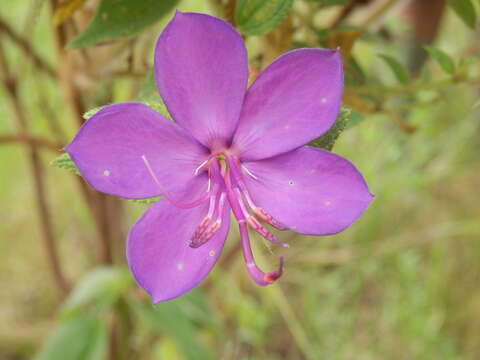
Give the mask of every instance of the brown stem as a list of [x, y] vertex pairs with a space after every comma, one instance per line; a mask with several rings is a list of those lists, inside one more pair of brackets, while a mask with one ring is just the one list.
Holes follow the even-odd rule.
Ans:
[[34, 147], [39, 148], [44, 148], [53, 151], [57, 152], [63, 148], [64, 144], [59, 143], [42, 137], [26, 134], [14, 134], [10, 135], [0, 135], [0, 144], [18, 143], [23, 144], [28, 144]]
[[[45, 185], [42, 172], [42, 166], [37, 149], [32, 143], [28, 143], [28, 156], [34, 182], [35, 196], [38, 214], [41, 222], [42, 235], [45, 248], [51, 269], [52, 276], [63, 296], [67, 294], [69, 290], [69, 285], [64, 276], [59, 258], [48, 205]], [[21, 102], [18, 96], [16, 79], [12, 75], [4, 54], [0, 37], [0, 69], [3, 74], [2, 81], [12, 105], [13, 110], [17, 121], [21, 137], [26, 137], [28, 133], [28, 125]]]
[[371, 1], [368, 0], [351, 0], [345, 4], [340, 11], [336, 18], [335, 18], [330, 26], [330, 28], [334, 28], [340, 25], [353, 11], [356, 7], [360, 5], [364, 5]]
[[38, 55], [27, 40], [26, 40], [13, 30], [8, 23], [7, 23], [0, 17], [0, 33], [4, 34], [8, 37], [22, 49], [27, 56], [31, 58], [36, 66], [40, 69], [44, 71], [53, 78], [56, 78], [56, 71]]
[[[73, 78], [73, 53], [64, 48], [68, 41], [67, 32], [67, 24], [64, 23], [54, 28], [54, 36], [58, 57], [62, 60], [58, 71], [60, 84], [64, 90], [67, 103], [78, 125], [82, 125], [84, 121], [82, 117], [86, 110], [82, 101], [82, 95], [80, 90], [76, 85]], [[100, 251], [100, 262], [106, 264], [112, 264], [113, 258], [111, 248], [112, 238], [111, 240], [112, 233], [110, 230], [106, 205], [107, 199], [106, 195], [91, 191], [85, 184], [82, 178], [76, 176], [76, 180], [81, 188], [82, 193], [89, 207], [99, 235]], [[50, 0], [52, 14], [58, 4], [58, 0]]]

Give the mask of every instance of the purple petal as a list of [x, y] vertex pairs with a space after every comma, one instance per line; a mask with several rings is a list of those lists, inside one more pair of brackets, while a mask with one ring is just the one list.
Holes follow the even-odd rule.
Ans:
[[128, 263], [137, 282], [152, 298], [154, 303], [171, 299], [179, 296], [198, 285], [211, 270], [221, 253], [229, 228], [229, 207], [225, 205], [221, 226], [217, 233], [206, 243], [197, 248], [190, 247], [188, 242], [200, 222], [207, 213], [208, 202], [192, 209], [187, 210], [177, 209], [163, 199], [156, 203], [138, 220], [129, 233], [127, 251]]
[[237, 131], [234, 136], [233, 145], [244, 159], [256, 160], [270, 157], [293, 149], [303, 145], [325, 133], [335, 121], [340, 108], [343, 83], [342, 61], [338, 51], [314, 49], [299, 49], [287, 53], [277, 59], [263, 71], [249, 89], [246, 96]]
[[137, 103], [121, 103], [107, 106], [91, 117], [82, 127], [71, 143], [65, 148], [87, 182], [99, 191], [126, 198], [145, 198], [159, 195], [161, 191], [148, 171], [141, 156], [145, 156], [162, 184], [164, 190], [174, 194], [181, 192], [196, 182], [206, 183], [205, 176], [194, 176], [195, 170], [207, 157], [206, 149], [180, 127], [143, 104]]
[[278, 221], [296, 232], [313, 235], [328, 235], [342, 231], [355, 221], [366, 209], [373, 198], [362, 175], [348, 160], [327, 151], [305, 146], [290, 152], [268, 159], [243, 163], [257, 179], [244, 175], [249, 190], [256, 205], [262, 207]]
[[178, 12], [160, 36], [155, 51], [155, 75], [159, 91], [170, 113], [177, 122], [191, 133], [203, 144], [212, 149], [227, 145], [230, 141], [237, 124], [248, 80], [247, 56], [245, 47], [240, 36], [230, 24], [208, 15]]

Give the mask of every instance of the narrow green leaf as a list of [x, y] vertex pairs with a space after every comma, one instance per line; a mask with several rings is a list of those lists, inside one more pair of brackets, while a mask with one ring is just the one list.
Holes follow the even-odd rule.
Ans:
[[409, 78], [408, 74], [406, 70], [401, 63], [397, 61], [394, 57], [388, 55], [382, 54], [378, 56], [383, 59], [385, 62], [390, 68], [398, 81], [403, 84], [407, 84], [409, 80]]
[[321, 6], [327, 7], [330, 6], [338, 6], [346, 4], [349, 0], [308, 0], [306, 1], [314, 3], [313, 2], [317, 3]]
[[258, 35], [266, 33], [272, 30], [284, 20], [291, 8], [294, 0], [237, 0], [234, 15], [236, 25], [244, 34], [251, 35]]
[[336, 141], [340, 135], [347, 127], [347, 126], [351, 112], [351, 110], [345, 107], [342, 107], [339, 115], [336, 120], [334, 124], [329, 130], [329, 131], [320, 137], [310, 142], [309, 145], [314, 147], [321, 148], [325, 149], [330, 151], [333, 147]]
[[425, 46], [426, 51], [436, 60], [443, 70], [449, 74], [453, 75], [455, 71], [455, 65], [453, 59], [447, 54], [443, 51], [437, 48], [430, 46]]
[[69, 319], [58, 326], [47, 340], [40, 352], [34, 358], [34, 360], [105, 360], [107, 353], [108, 337], [105, 325], [97, 318], [89, 316], [82, 316]]
[[346, 4], [349, 0], [316, 0], [316, 2], [320, 3], [321, 6], [326, 6], [324, 7], [331, 6], [338, 6]]
[[158, 20], [169, 12], [176, 4], [179, 0], [103, 0], [100, 4], [91, 22], [81, 34], [67, 45], [71, 48], [78, 48], [90, 46], [103, 41], [124, 38], [135, 35]]
[[147, 305], [131, 302], [130, 304], [137, 313], [155, 329], [168, 335], [177, 343], [179, 347], [184, 353], [186, 359], [193, 360], [209, 360], [214, 358], [208, 349], [201, 344], [197, 339], [197, 334], [196, 329], [192, 322], [188, 319], [182, 310], [182, 308], [177, 301], [170, 301], [168, 302], [163, 302], [154, 307]]
[[476, 12], [475, 7], [471, 0], [448, 0], [448, 4], [455, 12], [468, 27], [474, 29], [476, 24]]
[[102, 267], [93, 270], [86, 275], [78, 284], [63, 305], [62, 312], [64, 316], [71, 316], [81, 311], [85, 311], [86, 306], [93, 306], [95, 310], [100, 311], [108, 309], [116, 300], [128, 290], [133, 283], [132, 279], [128, 270], [124, 268]]
[[71, 159], [68, 153], [63, 153], [63, 154], [59, 156], [50, 163], [53, 166], [67, 170], [76, 174], [76, 175], [80, 175], [80, 173], [76, 166]]

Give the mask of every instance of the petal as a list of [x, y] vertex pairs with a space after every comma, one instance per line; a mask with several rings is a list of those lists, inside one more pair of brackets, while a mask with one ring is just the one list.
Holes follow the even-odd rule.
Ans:
[[197, 248], [190, 247], [188, 242], [200, 222], [207, 213], [208, 203], [189, 210], [177, 209], [168, 202], [162, 199], [156, 203], [138, 220], [129, 233], [127, 249], [127, 257], [130, 268], [137, 282], [152, 298], [154, 303], [171, 299], [181, 295], [195, 287], [203, 280], [213, 267], [221, 253], [229, 228], [229, 207], [225, 205], [221, 226], [217, 233], [205, 244]]
[[208, 156], [206, 149], [180, 127], [143, 104], [137, 103], [121, 103], [106, 106], [88, 120], [82, 127], [71, 143], [65, 148], [85, 179], [90, 185], [99, 191], [126, 198], [144, 198], [159, 195], [160, 191], [158, 186], [153, 180], [142, 158], [145, 156], [157, 174], [163, 187], [171, 193], [181, 192], [193, 182], [207, 182], [204, 176], [194, 176], [195, 170]]
[[340, 108], [343, 83], [342, 61], [338, 51], [314, 49], [299, 49], [287, 53], [277, 59], [264, 70], [248, 90], [242, 111], [237, 131], [234, 136], [233, 144], [242, 158], [252, 160], [267, 158], [296, 148], [320, 136], [328, 130], [335, 121]]
[[305, 146], [290, 152], [268, 159], [243, 163], [246, 167], [258, 180], [248, 176], [244, 177], [255, 204], [263, 208], [278, 221], [296, 232], [313, 235], [328, 235], [342, 231], [355, 221], [366, 209], [373, 198], [362, 175], [348, 160], [327, 151]]
[[177, 12], [159, 38], [155, 50], [155, 75], [158, 89], [170, 113], [177, 122], [207, 147], [214, 148], [227, 145], [230, 141], [237, 124], [247, 85], [248, 74], [246, 49], [240, 36], [232, 26], [222, 20], [203, 14]]

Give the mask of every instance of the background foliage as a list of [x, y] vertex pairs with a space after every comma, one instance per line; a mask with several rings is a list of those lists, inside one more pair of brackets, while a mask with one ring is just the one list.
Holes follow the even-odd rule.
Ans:
[[[480, 205], [480, 136], [479, 126], [480, 104], [479, 28], [477, 17], [480, 1], [470, 0], [150, 0], [3, 0], [0, 10], [0, 243], [0, 359], [73, 360], [174, 359], [428, 359], [480, 359]], [[238, 252], [238, 237], [233, 231], [219, 265], [201, 287], [178, 299], [152, 307], [146, 295], [135, 285], [124, 261], [124, 240], [129, 227], [148, 205], [109, 197], [92, 191], [74, 171], [71, 163], [61, 150], [89, 115], [88, 111], [112, 102], [139, 100], [165, 114], [161, 99], [155, 94], [151, 68], [153, 43], [175, 9], [209, 13], [231, 22], [244, 36], [249, 52], [252, 78], [277, 56], [295, 47], [340, 47], [345, 62], [346, 84], [342, 113], [331, 132], [311, 143], [349, 157], [365, 175], [376, 198], [367, 213], [345, 233], [319, 239], [285, 233], [279, 237], [293, 246], [289, 249], [270, 248], [259, 240], [256, 252], [267, 268], [279, 254], [286, 256], [286, 273], [276, 285], [259, 289], [249, 280]]]

